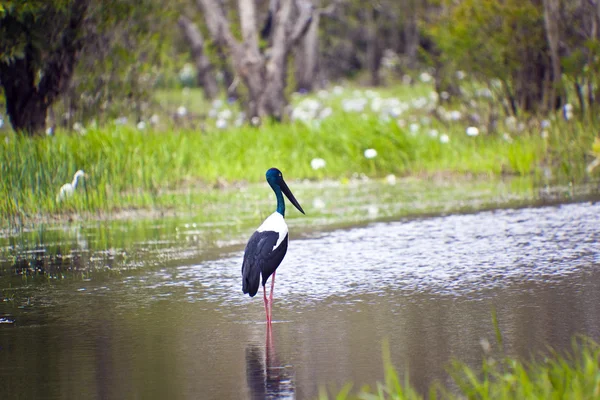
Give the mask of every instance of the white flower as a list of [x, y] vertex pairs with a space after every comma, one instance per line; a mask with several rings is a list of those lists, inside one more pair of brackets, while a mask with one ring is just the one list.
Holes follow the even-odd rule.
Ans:
[[224, 109], [218, 113], [218, 118], [226, 120], [230, 119], [233, 115], [232, 111], [231, 110], [226, 108], [227, 109]]
[[342, 94], [344, 90], [343, 87], [342, 87], [338, 85], [333, 88], [333, 93], [336, 95], [340, 95]]
[[217, 109], [221, 108], [223, 104], [223, 101], [220, 99], [214, 99], [212, 103], [212, 108]]
[[371, 108], [371, 110], [375, 112], [379, 112], [381, 110], [383, 103], [382, 99], [378, 97], [376, 97], [372, 99]]
[[418, 109], [423, 108], [428, 104], [428, 100], [424, 97], [420, 97], [418, 98], [413, 100], [412, 103], [413, 107]]
[[367, 211], [370, 218], [375, 218], [377, 217], [379, 213], [379, 209], [378, 207], [374, 205], [370, 205], [369, 207], [368, 205]]
[[73, 125], [73, 130], [80, 133], [85, 131], [84, 127], [83, 126], [80, 122], [75, 122]]
[[446, 91], [442, 91], [440, 95], [440, 97], [444, 100], [448, 100], [450, 98], [450, 94]]
[[251, 118], [251, 121], [252, 125], [257, 126], [259, 125], [261, 121], [259, 117], [257, 116], [255, 116]]
[[225, 129], [227, 126], [227, 121], [225, 119], [219, 118], [216, 122], [216, 127], [219, 129]]
[[326, 166], [326, 162], [324, 159], [320, 158], [315, 158], [311, 160], [311, 163], [310, 163], [313, 170], [317, 170], [325, 167]]
[[439, 139], [441, 143], [448, 143], [450, 139], [448, 135], [446, 134], [442, 134]]
[[484, 88], [477, 91], [477, 95], [483, 97], [487, 98], [491, 98], [493, 95], [490, 89], [488, 88]]
[[469, 136], [475, 136], [479, 135], [479, 129], [476, 127], [471, 126], [466, 129], [466, 134]]
[[137, 128], [140, 130], [144, 130], [146, 127], [146, 122], [144, 121], [139, 121], [137, 125]]
[[550, 127], [551, 124], [549, 120], [545, 119], [541, 121], [541, 127], [544, 129]]
[[157, 114], [153, 114], [150, 118], [149, 120], [152, 125], [157, 125], [159, 123], [159, 119], [160, 119], [158, 115]]
[[457, 79], [461, 80], [465, 78], [466, 75], [464, 71], [460, 71], [460, 70], [456, 72], [456, 75]]
[[516, 117], [512, 116], [510, 116], [505, 119], [505, 124], [508, 130], [512, 131], [516, 130], [517, 124], [518, 121], [517, 121]]
[[411, 133], [415, 134], [419, 131], [420, 127], [419, 124], [415, 123], [411, 123], [409, 128]]
[[507, 133], [504, 133], [503, 136], [504, 140], [509, 143], [512, 143], [513, 141], [512, 137]]
[[437, 130], [435, 129], [431, 129], [429, 132], [430, 137], [435, 138], [437, 138], [439, 134]]
[[388, 174], [386, 178], [386, 182], [390, 185], [395, 185], [396, 181], [396, 176], [392, 174]]
[[390, 109], [389, 112], [390, 115], [395, 118], [399, 117], [404, 111], [403, 107], [399, 105], [400, 106], [395, 106]]
[[563, 106], [563, 115], [566, 121], [572, 119], [573, 115], [573, 106], [569, 103], [568, 103]]
[[127, 123], [127, 117], [123, 116], [119, 117], [120, 118], [115, 119], [115, 124], [118, 125], [123, 125]]
[[333, 111], [331, 107], [326, 107], [319, 113], [319, 117], [320, 119], [324, 119], [332, 115]]
[[315, 198], [313, 201], [313, 208], [316, 209], [322, 209], [326, 206], [325, 202], [321, 199], [319, 198]]
[[344, 99], [342, 102], [342, 109], [346, 112], [362, 112], [366, 106], [367, 102], [367, 100], [363, 98], [360, 98], [356, 99]]
[[459, 120], [462, 116], [461, 112], [457, 110], [454, 110], [449, 113], [449, 115], [450, 119], [454, 121], [455, 121]]
[[187, 109], [183, 106], [179, 106], [177, 110], [177, 115], [181, 117], [187, 115]]
[[425, 83], [427, 83], [431, 81], [432, 79], [431, 75], [429, 73], [425, 72], [424, 72], [420, 74], [420, 80]]
[[364, 156], [368, 159], [372, 159], [376, 157], [377, 156], [377, 152], [375, 149], [369, 148], [364, 151]]

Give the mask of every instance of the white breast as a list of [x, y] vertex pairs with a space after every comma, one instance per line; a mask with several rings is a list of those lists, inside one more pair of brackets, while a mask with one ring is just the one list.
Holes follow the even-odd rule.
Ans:
[[258, 232], [271, 231], [277, 232], [279, 235], [278, 240], [274, 246], [273, 250], [277, 248], [282, 242], [288, 233], [288, 228], [284, 218], [280, 213], [275, 212], [269, 216], [257, 230]]

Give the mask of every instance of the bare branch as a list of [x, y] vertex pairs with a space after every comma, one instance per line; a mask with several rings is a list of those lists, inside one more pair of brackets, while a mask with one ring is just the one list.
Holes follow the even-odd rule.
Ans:
[[330, 17], [334, 16], [337, 10], [337, 7], [343, 3], [343, 0], [335, 0], [327, 6], [325, 7], [316, 9], [315, 12], [319, 14], [321, 16], [325, 16]]
[[214, 41], [221, 45], [225, 44], [234, 49], [238, 49], [240, 45], [232, 34], [229, 24], [219, 4], [214, 0], [196, 0], [197, 5], [203, 12], [205, 16], [205, 20], [208, 28]]
[[289, 42], [291, 47], [295, 46], [300, 39], [304, 36], [308, 29], [312, 21], [313, 17], [314, 7], [312, 3], [308, 1], [302, 0], [295, 0], [295, 2], [300, 11], [300, 15], [292, 31]]
[[71, 5], [70, 16], [67, 27], [62, 34], [60, 45], [56, 51], [50, 56], [50, 60], [47, 64], [44, 69], [43, 77], [39, 84], [39, 93], [45, 100], [46, 104], [51, 104], [56, 98], [60, 94], [64, 91], [72, 76], [81, 50], [83, 46], [83, 37], [80, 32], [82, 26], [85, 20], [90, 1], [88, 0], [77, 0]]
[[239, 0], [238, 7], [239, 5], [240, 21], [243, 40], [245, 46], [251, 45], [252, 46], [256, 46], [258, 52], [258, 39], [256, 25], [256, 12], [255, 7], [254, 0]]
[[208, 58], [204, 52], [204, 38], [201, 32], [191, 20], [182, 14], [177, 22], [190, 45], [191, 51], [197, 70], [199, 82], [203, 87], [205, 96], [210, 99], [214, 98], [218, 93], [218, 86], [216, 80], [212, 74], [212, 66]]

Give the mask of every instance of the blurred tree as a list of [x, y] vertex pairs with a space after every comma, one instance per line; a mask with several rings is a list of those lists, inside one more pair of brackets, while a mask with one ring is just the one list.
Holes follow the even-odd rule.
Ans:
[[90, 0], [46, 0], [20, 1], [3, 1], [0, 7], [0, 82], [4, 90], [9, 118], [15, 131], [33, 135], [43, 133], [48, 108], [67, 87], [84, 44], [83, 36]]
[[213, 99], [218, 93], [218, 87], [211, 62], [210, 61], [204, 50], [204, 37], [198, 28], [190, 19], [183, 15], [180, 17], [178, 22], [181, 29], [190, 46], [192, 55], [195, 63], [198, 76], [198, 83], [204, 88], [204, 94], [207, 99]]
[[143, 107], [142, 98], [148, 95], [148, 90], [158, 78], [161, 58], [168, 59], [168, 55], [161, 51], [168, 43], [163, 32], [172, 32], [164, 27], [176, 23], [175, 15], [176, 1], [166, 6], [159, 0], [55, 0], [4, 1], [0, 5], [0, 84], [4, 90], [8, 114], [14, 130], [29, 135], [44, 134], [48, 112], [59, 97], [64, 100], [64, 111], [59, 122], [69, 126], [76, 110], [80, 110], [79, 119], [95, 118], [107, 111], [115, 103], [122, 113], [123, 107], [117, 100], [124, 99], [140, 114]]
[[241, 43], [236, 37], [227, 18], [224, 8], [215, 0], [196, 0], [204, 14], [206, 23], [213, 40], [220, 46], [225, 46], [229, 51], [229, 60], [237, 76], [241, 79], [248, 91], [246, 106], [249, 118], [260, 117], [272, 117], [278, 120], [282, 119], [287, 102], [284, 92], [286, 85], [288, 58], [290, 52], [306, 32], [311, 24], [313, 8], [311, 4], [304, 0], [270, 0], [267, 23], [261, 34], [268, 43], [262, 47], [259, 38], [259, 30], [257, 26], [256, 5], [254, 0], [239, 0], [238, 6], [241, 35]]
[[136, 120], [142, 119], [149, 109], [153, 90], [159, 86], [176, 86], [180, 81], [173, 78], [169, 82], [169, 73], [178, 69], [183, 63], [182, 59], [190, 48], [186, 46], [177, 46], [176, 40], [181, 36], [176, 24], [188, 0], [172, 0], [166, 3], [161, 0], [94, 0], [90, 7], [84, 45], [75, 73], [68, 90], [62, 97], [62, 114], [59, 123], [65, 126], [71, 126], [75, 122], [122, 117], [133, 115]]
[[[296, 86], [296, 90], [301, 91], [311, 91], [317, 83], [319, 70], [318, 68], [320, 48], [319, 41], [320, 21], [321, 17], [334, 17], [337, 9], [342, 0], [333, 0], [330, 4], [323, 8], [319, 8], [314, 10], [311, 24], [306, 33], [301, 39], [295, 51], [294, 58]], [[317, 0], [319, 6], [321, 1]]]
[[543, 8], [540, 0], [463, 0], [456, 2], [449, 0], [441, 0], [442, 6], [439, 18], [434, 19], [429, 31], [441, 53], [444, 64], [464, 71], [473, 78], [489, 83], [495, 80], [499, 80], [510, 111], [515, 114], [521, 111], [534, 112], [544, 110], [544, 101], [547, 97], [548, 81], [552, 70], [546, 37]]

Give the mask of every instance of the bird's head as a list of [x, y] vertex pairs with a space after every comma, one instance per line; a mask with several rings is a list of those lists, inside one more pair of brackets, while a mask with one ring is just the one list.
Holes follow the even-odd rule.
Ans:
[[294, 196], [284, 180], [282, 174], [280, 170], [276, 168], [270, 168], [266, 173], [266, 178], [268, 183], [272, 187], [277, 195], [278, 191], [282, 192], [289, 200], [300, 212], [304, 214], [304, 212], [302, 208]]

